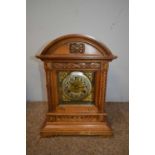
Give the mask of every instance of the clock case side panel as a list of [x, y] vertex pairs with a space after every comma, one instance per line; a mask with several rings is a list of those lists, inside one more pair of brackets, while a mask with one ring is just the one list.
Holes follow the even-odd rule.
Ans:
[[100, 79], [98, 83], [99, 83], [98, 89], [99, 87], [99, 92], [97, 93], [99, 93], [97, 97], [98, 99], [97, 104], [98, 102], [98, 106], [99, 112], [101, 112], [105, 113], [105, 108], [106, 96], [107, 82], [107, 75], [108, 71], [109, 63], [105, 61], [103, 61], [102, 64], [102, 68], [99, 73], [99, 75]]
[[46, 74], [46, 85], [47, 89], [48, 105], [48, 112], [55, 112], [55, 111], [57, 104], [58, 100], [57, 102], [57, 90], [56, 92], [57, 86], [55, 82], [56, 80], [56, 75], [55, 70], [53, 70], [49, 69], [48, 64], [47, 66], [47, 62], [44, 62], [44, 66]]
[[52, 90], [50, 84], [51, 86], [51, 79], [50, 81], [51, 76], [51, 72], [52, 71], [48, 70], [46, 62], [44, 62], [44, 66], [46, 78], [46, 84], [47, 94], [48, 108], [48, 112], [53, 111], [53, 108], [51, 103], [53, 103], [53, 100], [51, 99], [53, 99], [51, 95], [53, 94]]

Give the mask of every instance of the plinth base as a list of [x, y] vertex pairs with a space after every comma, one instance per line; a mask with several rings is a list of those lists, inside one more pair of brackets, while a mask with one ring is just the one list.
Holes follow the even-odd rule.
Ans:
[[112, 134], [112, 130], [106, 122], [47, 122], [41, 131], [41, 135], [42, 137], [46, 137], [60, 135], [94, 135], [111, 136]]

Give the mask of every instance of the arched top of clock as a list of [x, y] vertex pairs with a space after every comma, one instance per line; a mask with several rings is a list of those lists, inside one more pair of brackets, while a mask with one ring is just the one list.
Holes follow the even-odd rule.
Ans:
[[37, 55], [37, 58], [39, 58], [42, 60], [50, 60], [55, 59], [53, 60], [60, 59], [100, 59], [110, 61], [116, 58], [118, 58], [117, 57], [113, 55], [109, 48], [108, 48], [102, 43], [89, 36], [77, 34], [68, 34], [70, 35], [65, 35], [58, 38], [50, 42], [43, 50], [40, 55]]

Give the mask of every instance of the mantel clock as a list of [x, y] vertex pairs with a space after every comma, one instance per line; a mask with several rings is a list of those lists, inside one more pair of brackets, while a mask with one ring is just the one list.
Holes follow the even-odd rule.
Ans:
[[82, 35], [75, 34], [71, 34], [60, 37], [49, 43], [37, 57], [43, 61], [46, 75], [46, 82], [48, 98], [48, 110], [44, 126], [41, 130], [41, 135], [45, 137], [55, 135], [112, 135], [112, 130], [109, 125], [106, 119], [107, 115], [105, 111], [105, 102], [106, 86], [108, 66], [109, 62], [116, 58], [106, 46], [98, 41], [90, 37]]

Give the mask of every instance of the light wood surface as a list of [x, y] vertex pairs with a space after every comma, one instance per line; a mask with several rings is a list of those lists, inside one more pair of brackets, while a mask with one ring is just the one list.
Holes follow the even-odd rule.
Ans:
[[[116, 58], [107, 47], [103, 44], [87, 36], [74, 34], [70, 35], [63, 36], [49, 43], [37, 58], [41, 59], [44, 63], [45, 72], [46, 74], [48, 101], [48, 111], [44, 126], [41, 131], [41, 136], [64, 135], [112, 135], [112, 130], [107, 121], [107, 115], [105, 112], [106, 83], [107, 78], [108, 66], [109, 62]], [[58, 90], [57, 72], [60, 71], [93, 71], [95, 74], [95, 105], [61, 105], [59, 99], [61, 95]], [[72, 44], [80, 48], [71, 48], [71, 44]]]

